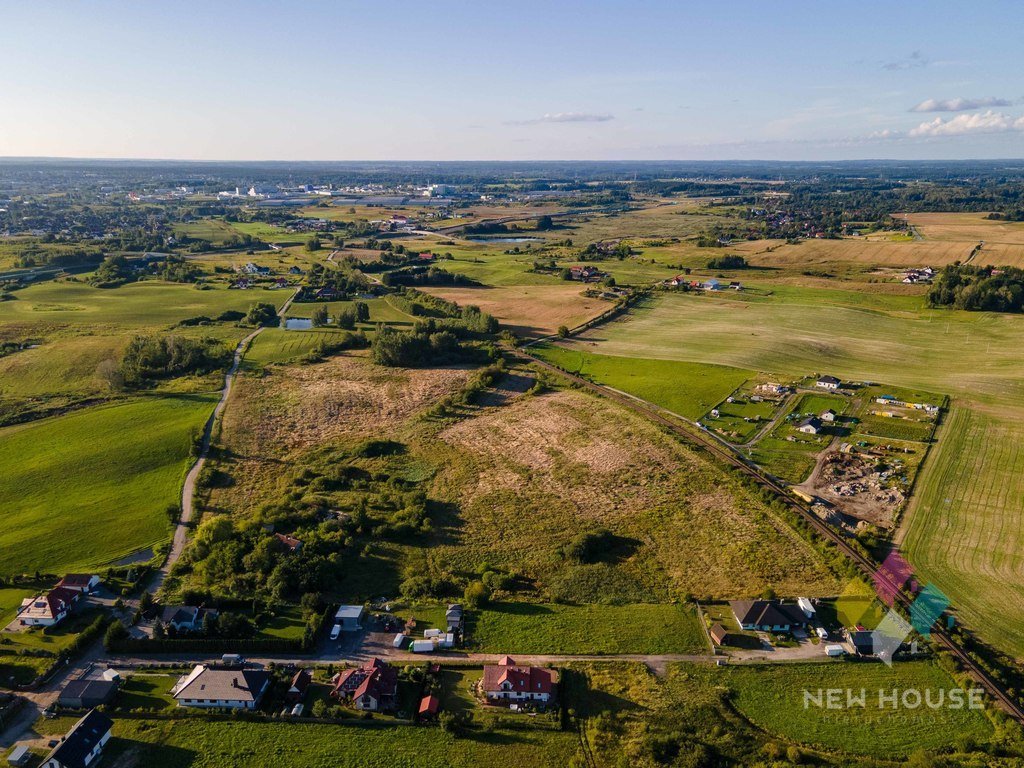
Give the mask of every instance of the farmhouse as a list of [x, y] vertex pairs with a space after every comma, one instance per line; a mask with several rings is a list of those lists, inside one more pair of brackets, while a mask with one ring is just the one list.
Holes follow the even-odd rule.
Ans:
[[335, 623], [340, 624], [343, 631], [358, 631], [361, 627], [361, 622], [366, 612], [365, 607], [361, 605], [342, 605], [338, 609], [335, 615]]
[[750, 630], [772, 632], [789, 632], [796, 628], [805, 626], [807, 621], [803, 612], [797, 605], [787, 604], [772, 600], [732, 601], [730, 605], [740, 626], [745, 630]]
[[57, 586], [77, 591], [83, 594], [90, 594], [101, 584], [99, 575], [79, 574], [67, 574], [58, 582]]
[[811, 416], [802, 420], [797, 426], [797, 430], [803, 433], [816, 435], [816, 434], [820, 433], [823, 427], [822, 421], [817, 416]]
[[98, 679], [79, 679], [70, 681], [64, 686], [57, 700], [58, 706], [76, 709], [90, 709], [108, 703], [112, 700], [118, 689], [117, 681]]
[[188, 675], [181, 677], [172, 690], [172, 695], [179, 705], [185, 707], [252, 709], [256, 707], [269, 686], [271, 677], [268, 671], [249, 669], [228, 669], [197, 665]]
[[206, 618], [216, 619], [218, 615], [218, 610], [192, 606], [167, 606], [161, 610], [160, 622], [166, 626], [173, 627], [176, 632], [193, 632], [203, 629]]
[[577, 265], [569, 268], [570, 279], [585, 282], [597, 282], [606, 275], [594, 266]]
[[380, 711], [394, 708], [397, 698], [397, 687], [398, 679], [397, 670], [379, 658], [375, 658], [361, 667], [344, 670], [332, 677], [333, 688], [330, 696], [337, 698], [350, 698], [355, 708], [367, 711]]
[[841, 382], [839, 379], [829, 375], [825, 375], [818, 378], [816, 382], [817, 387], [828, 390], [835, 390], [839, 389]]
[[536, 667], [516, 667], [513, 659], [505, 655], [497, 665], [485, 665], [481, 688], [488, 701], [499, 702], [503, 701], [516, 702], [530, 701], [548, 703], [554, 699], [556, 687], [556, 674], [553, 670]]
[[113, 725], [112, 720], [101, 712], [93, 709], [79, 720], [47, 756], [42, 764], [42, 768], [86, 768], [97, 763], [104, 746], [110, 738]]
[[57, 586], [46, 594], [24, 600], [18, 615], [19, 624], [23, 626], [54, 626], [65, 618], [70, 611], [73, 604], [78, 601], [82, 593], [76, 590]]

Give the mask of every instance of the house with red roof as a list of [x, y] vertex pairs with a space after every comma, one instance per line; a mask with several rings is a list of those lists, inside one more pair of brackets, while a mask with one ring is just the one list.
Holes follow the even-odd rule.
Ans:
[[368, 711], [381, 711], [393, 709], [397, 700], [398, 673], [396, 669], [379, 658], [375, 658], [360, 667], [343, 670], [332, 678], [332, 686], [331, 697], [350, 699], [356, 709]]
[[98, 575], [80, 574], [67, 574], [58, 582], [57, 586], [66, 588], [77, 591], [84, 594], [88, 594], [94, 591], [100, 585], [100, 578]]
[[24, 600], [18, 614], [18, 622], [23, 626], [53, 626], [63, 620], [69, 613], [74, 603], [78, 601], [82, 593], [76, 590], [61, 586], [57, 586], [45, 594]]
[[274, 537], [286, 547], [290, 552], [295, 553], [300, 551], [303, 545], [303, 542], [297, 538], [289, 535], [279, 533], [275, 533]]
[[508, 702], [513, 703], [525, 702], [548, 703], [554, 700], [557, 684], [557, 674], [554, 670], [538, 667], [527, 667], [517, 666], [511, 657], [505, 656], [495, 665], [486, 665], [481, 683], [482, 691], [489, 702], [494, 703]]

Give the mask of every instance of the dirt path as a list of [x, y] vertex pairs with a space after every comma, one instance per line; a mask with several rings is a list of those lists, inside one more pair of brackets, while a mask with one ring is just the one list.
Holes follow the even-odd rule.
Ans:
[[[170, 570], [183, 553], [194, 513], [194, 500], [196, 484], [208, 456], [214, 425], [221, 416], [228, 402], [236, 375], [245, 353], [252, 342], [265, 328], [259, 327], [239, 342], [235, 349], [231, 366], [225, 376], [220, 398], [213, 412], [205, 424], [199, 455], [187, 474], [182, 488], [181, 511], [173, 536], [171, 548], [162, 566], [154, 575], [147, 588], [148, 592], [155, 593], [161, 589]], [[285, 302], [277, 313], [282, 320], [299, 292], [298, 288]]]
[[789, 412], [789, 406], [796, 393], [791, 393], [785, 397], [778, 407], [775, 416], [770, 420], [749, 439], [745, 443], [739, 444], [735, 447], [742, 449], [748, 449], [755, 443], [761, 439], [778, 425]]

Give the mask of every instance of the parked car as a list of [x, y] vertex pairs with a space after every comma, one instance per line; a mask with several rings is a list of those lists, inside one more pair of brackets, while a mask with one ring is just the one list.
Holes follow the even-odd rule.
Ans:
[[342, 630], [341, 624], [335, 624], [332, 629], [330, 634], [330, 638], [332, 641], [338, 639]]

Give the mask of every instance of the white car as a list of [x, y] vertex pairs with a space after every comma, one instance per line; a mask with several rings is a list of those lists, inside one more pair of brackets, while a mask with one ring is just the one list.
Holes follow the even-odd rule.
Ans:
[[330, 636], [331, 641], [338, 639], [342, 630], [341, 624], [335, 624], [332, 629]]

